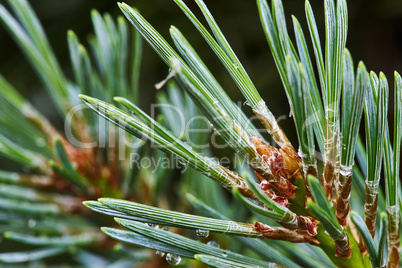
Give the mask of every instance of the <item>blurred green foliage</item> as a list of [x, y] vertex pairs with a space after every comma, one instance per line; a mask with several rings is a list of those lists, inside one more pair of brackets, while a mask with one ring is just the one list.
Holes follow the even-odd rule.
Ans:
[[[289, 112], [286, 97], [269, 51], [258, 16], [255, 1], [235, 0], [210, 0], [206, 2], [242, 62], [275, 116], [285, 115], [278, 120], [290, 137], [296, 137], [292, 120], [286, 116]], [[377, 72], [381, 70], [390, 78], [394, 69], [402, 69], [402, 1], [396, 0], [383, 1], [375, 0], [349, 0], [349, 32], [347, 46], [353, 55], [356, 63], [360, 60], [364, 61], [368, 69]], [[100, 13], [109, 12], [114, 16], [121, 15], [116, 1], [105, 0], [101, 1], [91, 0], [84, 1], [72, 0], [67, 2], [47, 0], [32, 0], [30, 2], [44, 26], [50, 42], [58, 59], [65, 68], [66, 73], [72, 77], [67, 46], [67, 30], [72, 28], [83, 42], [91, 31], [90, 10], [97, 9]], [[168, 0], [128, 0], [127, 4], [136, 6], [141, 12], [157, 29], [161, 29], [161, 34], [170, 41], [168, 30], [170, 24], [180, 26], [180, 30], [184, 33], [230, 95], [233, 100], [243, 102], [243, 98], [221, 65], [200, 36], [173, 2]], [[42, 85], [5, 29], [0, 27], [0, 73], [34, 103], [54, 123], [61, 122], [58, 118], [54, 118], [53, 107]], [[154, 84], [165, 78], [167, 70], [164, 64], [149, 47], [145, 44], [140, 90], [147, 92], [141, 94], [141, 108], [148, 112], [149, 104], [154, 102], [155, 96]], [[306, 26], [304, 11], [304, 1], [300, 0], [283, 0], [289, 26], [292, 14], [301, 19], [302, 28]], [[311, 3], [316, 11], [316, 18], [324, 18], [319, 14], [323, 11], [322, 0], [312, 0]], [[319, 30], [324, 31], [324, 21], [318, 19]], [[195, 4], [191, 1], [186, 1], [191, 9]], [[276, 99], [268, 98], [273, 92]], [[0, 0], [0, 4], [6, 4], [6, 0]]]

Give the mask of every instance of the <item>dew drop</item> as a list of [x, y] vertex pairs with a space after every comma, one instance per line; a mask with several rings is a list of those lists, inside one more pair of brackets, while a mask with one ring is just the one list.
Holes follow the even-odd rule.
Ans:
[[237, 62], [234, 62], [233, 65], [236, 69], [240, 66], [239, 65]]
[[169, 231], [169, 227], [165, 226], [161, 228], [161, 230], [168, 231]]
[[197, 229], [196, 231], [196, 235], [199, 237], [203, 238], [207, 238], [209, 235], [209, 230]]
[[353, 165], [348, 166], [340, 165], [340, 174], [345, 177], [347, 177], [351, 175], [352, 173]]
[[47, 144], [45, 139], [41, 138], [37, 138], [36, 140], [35, 138], [35, 142], [37, 146], [41, 147], [45, 147]]
[[32, 228], [33, 227], [36, 225], [36, 220], [32, 219], [29, 219], [28, 224], [28, 226]]
[[179, 264], [181, 260], [181, 257], [179, 255], [168, 253], [166, 256], [166, 261], [170, 264], [174, 266]]
[[156, 255], [160, 257], [164, 257], [166, 253], [162, 251], [157, 250], [156, 253]]
[[216, 241], [214, 240], [212, 240], [208, 242], [207, 245], [212, 246], [218, 248], [220, 248], [220, 244]]
[[152, 228], [159, 228], [159, 225], [158, 225], [151, 223], [147, 223], [145, 224]]

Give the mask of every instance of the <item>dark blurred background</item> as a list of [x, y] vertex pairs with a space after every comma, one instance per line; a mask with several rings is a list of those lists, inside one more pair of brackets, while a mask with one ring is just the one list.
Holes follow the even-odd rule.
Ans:
[[[205, 0], [207, 4], [271, 110], [277, 116], [289, 114], [289, 107], [268, 47], [260, 22], [255, 1], [237, 0]], [[402, 0], [355, 0], [348, 3], [349, 13], [349, 30], [347, 46], [353, 55], [355, 66], [359, 60], [363, 60], [369, 70], [384, 71], [388, 78], [393, 78], [393, 70], [402, 70]], [[115, 1], [83, 0], [58, 1], [52, 0], [31, 0], [30, 2], [44, 26], [51, 44], [67, 75], [72, 78], [66, 38], [67, 29], [73, 29], [84, 44], [88, 34], [93, 32], [89, 11], [93, 8], [102, 12], [109, 12], [115, 17], [121, 14]], [[169, 26], [174, 25], [180, 29], [190, 41], [233, 99], [237, 101], [245, 101], [239, 91], [215, 56], [172, 0], [127, 0], [127, 3], [138, 8], [141, 12], [169, 42]], [[10, 36], [1, 24], [0, 29], [0, 73], [50, 117], [54, 113], [46, 93], [38, 79]], [[145, 43], [142, 67], [140, 101], [142, 108], [147, 112], [150, 103], [154, 100], [154, 84], [164, 79], [167, 74], [167, 68], [154, 52]], [[283, 0], [290, 33], [294, 37], [289, 15], [294, 14], [300, 21], [306, 35], [308, 35], [304, 11], [304, 0]], [[311, 0], [323, 41], [324, 20], [323, 15], [323, 0]], [[281, 122], [286, 131], [295, 133], [292, 120], [288, 118]], [[191, 0], [185, 2], [199, 15], [196, 5]], [[6, 0], [0, 0], [1, 4], [7, 5]]]

